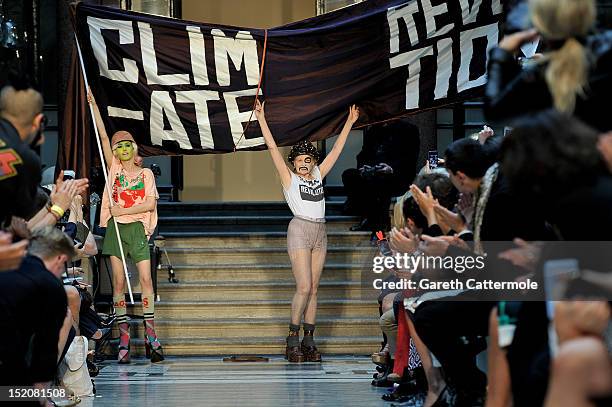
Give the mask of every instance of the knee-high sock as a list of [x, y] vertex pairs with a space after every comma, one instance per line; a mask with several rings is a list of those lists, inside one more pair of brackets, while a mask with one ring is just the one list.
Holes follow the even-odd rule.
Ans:
[[113, 296], [113, 300], [114, 312], [117, 317], [116, 321], [118, 325], [120, 332], [120, 342], [119, 346], [123, 347], [127, 347], [129, 343], [130, 338], [129, 327], [127, 321], [127, 311], [125, 299], [125, 295], [123, 294]]
[[149, 341], [154, 349], [160, 346], [155, 330], [154, 319], [154, 300], [153, 295], [142, 295], [142, 305], [144, 318], [145, 328], [145, 340]]

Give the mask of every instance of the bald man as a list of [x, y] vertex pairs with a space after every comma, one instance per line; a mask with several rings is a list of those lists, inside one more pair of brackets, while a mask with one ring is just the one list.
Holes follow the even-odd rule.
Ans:
[[18, 90], [11, 86], [5, 86], [0, 92], [0, 221], [4, 224], [14, 215], [24, 218], [33, 211], [31, 207], [35, 201], [37, 187], [41, 179], [41, 165], [39, 156], [30, 148], [43, 142], [42, 134], [44, 117], [42, 113], [43, 105], [43, 99], [41, 94], [32, 88]]

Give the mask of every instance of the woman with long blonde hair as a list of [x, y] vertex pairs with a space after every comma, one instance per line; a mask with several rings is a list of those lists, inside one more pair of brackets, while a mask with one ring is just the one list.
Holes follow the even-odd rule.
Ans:
[[[603, 131], [612, 128], [612, 123], [603, 110], [607, 106], [609, 94], [612, 90], [612, 31], [593, 34], [597, 15], [595, 0], [529, 0], [529, 15], [534, 28], [505, 36], [496, 47], [491, 50], [488, 65], [488, 80], [486, 88], [485, 112], [489, 120], [502, 120], [552, 107], [561, 112], [575, 115], [587, 123]], [[539, 38], [544, 52], [530, 59], [517, 60], [521, 46]]]

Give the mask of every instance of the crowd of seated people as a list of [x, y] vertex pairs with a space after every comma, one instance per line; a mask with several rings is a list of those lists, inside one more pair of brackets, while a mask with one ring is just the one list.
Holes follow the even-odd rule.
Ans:
[[[58, 396], [65, 395], [64, 405], [78, 402], [76, 391], [63, 383], [62, 364], [66, 362], [76, 337], [102, 341], [110, 336], [110, 323], [103, 321], [93, 309], [91, 297], [81, 269], [86, 266], [88, 258], [97, 254], [96, 241], [84, 223], [82, 202], [88, 187], [88, 179], [66, 178], [61, 170], [54, 184], [41, 188], [41, 163], [33, 149], [44, 142], [44, 129], [43, 100], [41, 94], [21, 79], [0, 89], [0, 148], [3, 154], [12, 154], [12, 164], [0, 180], [0, 193], [3, 197], [0, 214], [0, 327], [2, 334], [0, 341], [0, 382], [4, 385], [34, 386], [40, 389], [64, 389], [64, 392], [50, 393]], [[93, 376], [98, 372], [95, 365], [90, 359], [82, 368]], [[52, 400], [44, 398], [31, 405], [50, 405]], [[94, 386], [87, 382], [88, 394]]]
[[[392, 252], [427, 257], [485, 256], [484, 268], [475, 273], [459, 272], [445, 266], [421, 267], [413, 273], [391, 270], [387, 280], [442, 281], [449, 276], [465, 283], [470, 277], [495, 282], [536, 282], [539, 290], [485, 291], [469, 288], [441, 290], [420, 288], [398, 292], [382, 291], [380, 298], [380, 323], [386, 346], [372, 358], [380, 366], [372, 385], [394, 388], [382, 397], [399, 405], [508, 407], [513, 406], [603, 406], [612, 404], [611, 311], [612, 281], [612, 122], [605, 111], [611, 82], [612, 33], [594, 31], [596, 3], [591, 0], [530, 0], [529, 8], [534, 29], [506, 36], [490, 53], [485, 101], [487, 118], [512, 128], [505, 136], [491, 136], [488, 128], [477, 137], [458, 140], [449, 145], [444, 154], [444, 169], [436, 174], [418, 175], [410, 189], [395, 205], [393, 227], [388, 236]], [[520, 46], [539, 37], [541, 52], [528, 62], [516, 60]], [[451, 190], [435, 188], [436, 179], [452, 186]]]
[[[552, 110], [546, 110], [517, 121], [513, 130], [502, 142], [499, 161], [491, 165], [474, 166], [483, 160], [483, 146], [471, 139], [459, 140], [449, 146], [445, 155], [445, 165], [449, 175], [431, 174], [418, 176], [408, 195], [401, 200], [404, 226], [389, 233], [390, 246], [394, 252], [433, 256], [459, 255], [485, 253], [491, 257], [481, 275], [496, 281], [517, 281], [529, 277], [544, 285], [544, 268], [548, 261], [569, 257], [577, 260], [582, 274], [567, 295], [550, 312], [544, 298], [489, 298], [471, 290], [454, 293], [443, 291], [437, 297], [419, 290], [381, 293], [381, 327], [388, 345], [373, 358], [384, 367], [372, 384], [379, 386], [399, 385], [383, 399], [407, 402], [416, 397], [424, 398], [424, 405], [491, 406], [528, 405], [575, 406], [609, 402], [612, 391], [612, 374], [609, 353], [604, 337], [610, 321], [609, 297], [612, 292], [612, 279], [605, 265], [612, 264], [609, 228], [612, 224], [612, 174], [601, 150], [600, 134], [574, 117]], [[395, 270], [386, 280], [431, 278], [431, 270], [420, 270], [413, 274]], [[487, 378], [476, 362], [476, 356], [486, 348], [489, 336]], [[434, 188], [436, 178], [452, 182], [453, 190]], [[475, 193], [476, 201], [470, 211], [460, 201]], [[554, 349], [551, 349], [550, 324], [556, 332]], [[511, 339], [504, 338], [509, 323], [513, 326]], [[573, 242], [590, 240], [588, 250]], [[579, 372], [584, 372], [580, 380], [574, 379]], [[402, 348], [404, 361], [398, 365]], [[418, 298], [418, 307], [409, 301]], [[459, 199], [446, 200], [459, 193]]]

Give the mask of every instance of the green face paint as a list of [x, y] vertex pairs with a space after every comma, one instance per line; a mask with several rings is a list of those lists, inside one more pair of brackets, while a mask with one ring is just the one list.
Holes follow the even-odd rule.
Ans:
[[122, 161], [127, 161], [131, 160], [134, 156], [134, 147], [132, 142], [128, 141], [121, 141], [115, 145], [115, 150], [117, 158]]

